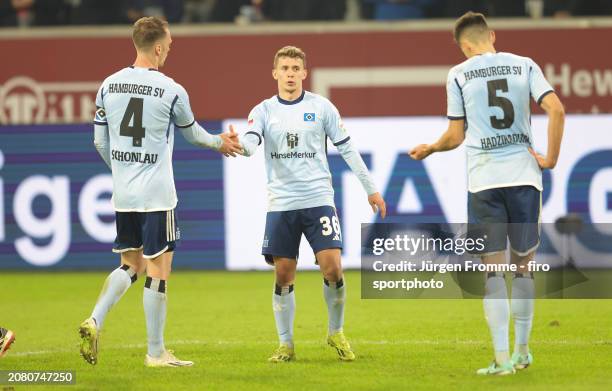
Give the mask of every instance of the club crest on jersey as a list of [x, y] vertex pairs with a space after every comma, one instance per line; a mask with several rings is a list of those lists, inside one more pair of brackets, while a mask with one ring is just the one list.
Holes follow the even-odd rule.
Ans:
[[307, 122], [315, 122], [316, 117], [315, 113], [304, 113], [304, 121]]
[[95, 114], [95, 121], [106, 122], [106, 117], [105, 110], [102, 108], [98, 108]]
[[287, 132], [286, 138], [288, 147], [293, 149], [294, 148], [298, 146], [299, 137], [297, 133], [291, 133]]

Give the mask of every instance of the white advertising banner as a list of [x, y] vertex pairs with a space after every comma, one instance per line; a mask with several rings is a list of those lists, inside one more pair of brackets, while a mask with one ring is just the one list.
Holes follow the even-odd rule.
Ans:
[[[465, 152], [462, 146], [451, 152], [434, 154], [422, 162], [413, 162], [405, 153], [417, 144], [434, 142], [446, 129], [448, 121], [440, 117], [394, 117], [390, 118], [345, 118], [344, 123], [351, 137], [370, 169], [374, 181], [387, 201], [390, 215], [409, 216], [415, 222], [432, 218], [446, 222], [465, 223], [467, 195]], [[561, 155], [556, 168], [544, 177], [545, 188], [543, 199], [542, 222], [551, 222], [569, 212], [585, 212], [593, 223], [612, 223], [612, 115], [567, 116]], [[267, 206], [267, 195], [263, 145], [254, 156], [225, 159], [224, 168], [226, 268], [232, 270], [268, 269], [261, 252]], [[340, 211], [344, 243], [343, 266], [355, 268], [360, 266], [360, 235], [361, 223], [369, 223], [377, 221], [368, 204], [366, 195], [356, 177], [347, 169], [335, 169], [334, 186], [342, 189], [342, 196], [336, 205]], [[546, 116], [534, 116], [532, 120], [535, 148], [542, 153], [546, 153], [547, 121]], [[299, 268], [314, 268], [314, 256], [303, 236], [300, 251]], [[234, 123], [238, 130], [247, 128], [245, 120], [226, 120], [223, 129]], [[330, 143], [328, 158], [337, 162], [339, 158], [334, 148]]]

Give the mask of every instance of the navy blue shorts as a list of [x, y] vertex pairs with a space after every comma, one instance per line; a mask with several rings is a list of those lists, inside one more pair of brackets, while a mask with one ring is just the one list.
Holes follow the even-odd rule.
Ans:
[[116, 223], [117, 235], [114, 245], [113, 252], [120, 253], [142, 249], [144, 258], [155, 258], [164, 253], [175, 249], [176, 244], [176, 240], [180, 239], [180, 232], [177, 225], [174, 210], [167, 211], [145, 212], [116, 212]]
[[486, 255], [506, 251], [508, 239], [512, 251], [520, 256], [525, 256], [537, 248], [540, 241], [539, 227], [541, 206], [541, 192], [533, 186], [517, 186], [489, 189], [474, 193], [468, 193], [468, 237], [473, 239], [486, 238], [483, 251], [471, 251], [470, 253], [476, 255]]
[[297, 259], [299, 255], [299, 249], [302, 233], [306, 238], [315, 254], [321, 250], [335, 248], [342, 249], [342, 238], [339, 221], [334, 206], [320, 206], [318, 207], [287, 211], [267, 212], [265, 232], [262, 248], [262, 254], [268, 264], [273, 265], [273, 257], [280, 257]]

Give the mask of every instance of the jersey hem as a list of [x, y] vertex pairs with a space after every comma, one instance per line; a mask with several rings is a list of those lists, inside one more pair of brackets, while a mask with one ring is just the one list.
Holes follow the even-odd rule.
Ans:
[[176, 202], [174, 206], [169, 208], [165, 208], [143, 209], [137, 208], [139, 209], [124, 209], [114, 208], [115, 212], [124, 212], [122, 213], [129, 212], [137, 212], [142, 213], [151, 212], [170, 211], [175, 209], [176, 207]]
[[511, 187], [526, 186], [531, 186], [535, 187], [538, 191], [543, 191], [543, 187], [541, 184], [537, 184], [533, 182], [517, 182], [515, 183], [505, 183], [473, 188], [468, 187], [468, 191], [471, 193], [476, 193], [481, 191], [499, 188]]
[[280, 212], [297, 210], [304, 209], [313, 208], [323, 206], [330, 206], [336, 208], [332, 198], [331, 200], [327, 199], [328, 200], [320, 200], [309, 202], [292, 204], [286, 207], [274, 207], [271, 203], [268, 208], [268, 212]]

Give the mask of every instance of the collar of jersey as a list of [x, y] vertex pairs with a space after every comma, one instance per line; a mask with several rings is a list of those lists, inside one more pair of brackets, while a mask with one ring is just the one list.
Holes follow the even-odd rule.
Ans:
[[286, 105], [293, 105], [298, 103], [302, 101], [305, 95], [305, 90], [303, 90], [301, 95], [296, 99], [292, 101], [285, 100], [283, 99], [278, 95], [277, 96], [279, 103]]
[[160, 72], [157, 69], [151, 68], [135, 67], [134, 65], [130, 65], [129, 68], [134, 69], [148, 69], [149, 71], [153, 71]]

